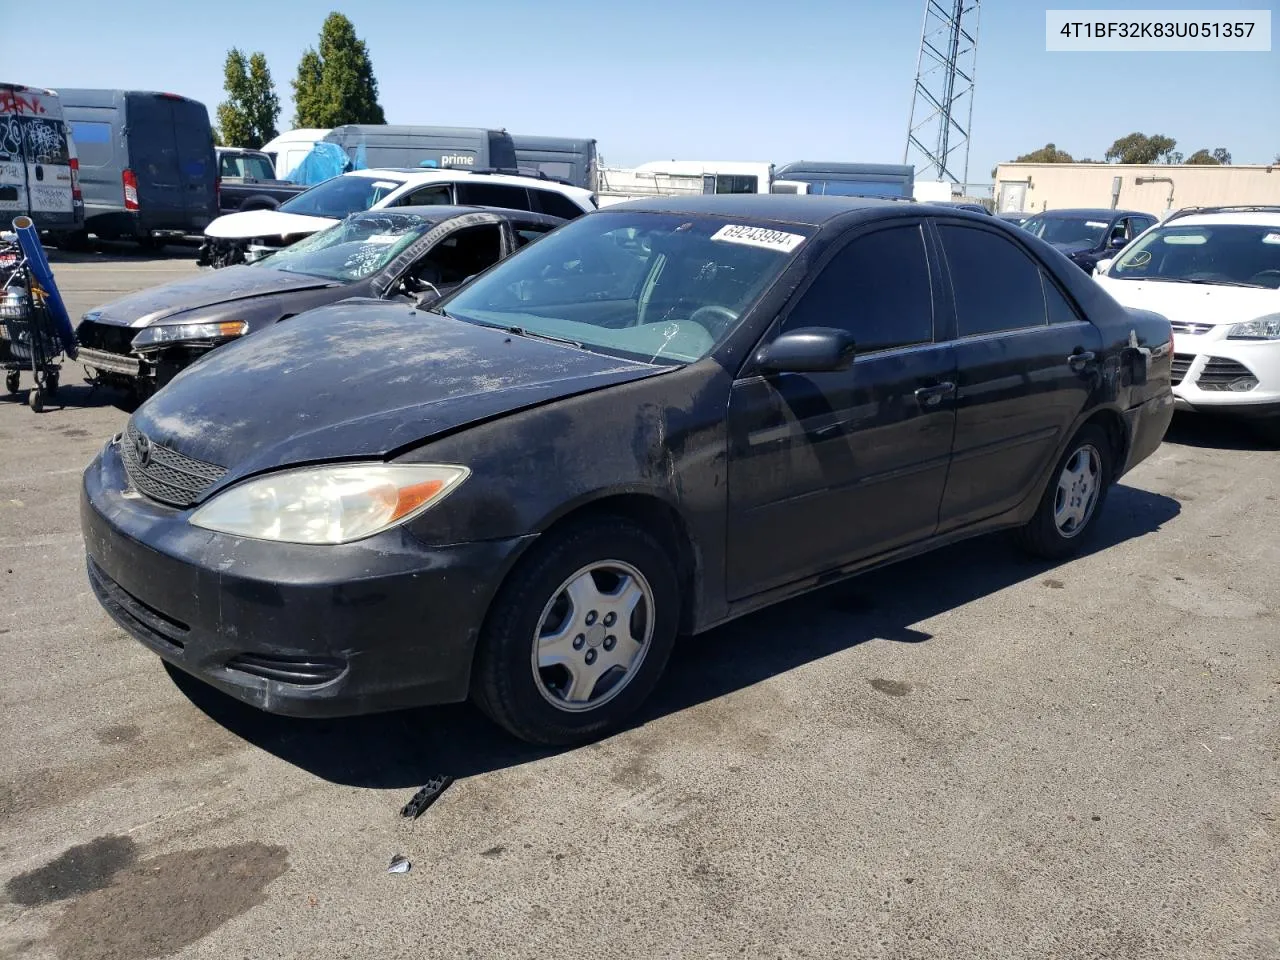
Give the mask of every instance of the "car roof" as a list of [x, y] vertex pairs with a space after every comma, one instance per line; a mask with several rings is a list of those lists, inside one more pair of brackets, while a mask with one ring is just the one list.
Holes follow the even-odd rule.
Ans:
[[802, 225], [819, 226], [837, 218], [860, 211], [877, 212], [909, 206], [914, 210], [917, 205], [910, 200], [820, 195], [772, 194], [699, 194], [695, 195], [660, 197], [626, 201], [603, 208], [607, 212], [624, 210], [647, 212], [701, 214], [786, 222]]
[[1121, 216], [1142, 216], [1155, 217], [1142, 211], [1104, 208], [1062, 208], [1042, 211], [1027, 215], [1051, 218], [1058, 217], [1102, 219], [1110, 219]]
[[1223, 211], [1184, 215], [1168, 220], [1160, 225], [1175, 224], [1181, 226], [1212, 225], [1223, 225], [1227, 224], [1274, 227], [1280, 227], [1280, 212], [1252, 211]]
[[405, 184], [426, 184], [434, 182], [454, 182], [472, 180], [529, 187], [533, 186], [562, 193], [584, 197], [590, 196], [590, 191], [560, 183], [556, 181], [516, 175], [477, 173], [471, 171], [442, 168], [388, 168], [384, 167], [348, 171], [342, 176], [356, 176], [392, 180]]

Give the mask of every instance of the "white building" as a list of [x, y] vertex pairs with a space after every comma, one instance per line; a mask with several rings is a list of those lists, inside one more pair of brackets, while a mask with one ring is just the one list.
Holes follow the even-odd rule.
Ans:
[[995, 193], [997, 212], [1007, 212], [1086, 207], [1111, 207], [1115, 195], [1115, 207], [1161, 215], [1172, 209], [1193, 206], [1236, 205], [1280, 205], [1280, 165], [1154, 165], [1006, 163], [997, 167]]

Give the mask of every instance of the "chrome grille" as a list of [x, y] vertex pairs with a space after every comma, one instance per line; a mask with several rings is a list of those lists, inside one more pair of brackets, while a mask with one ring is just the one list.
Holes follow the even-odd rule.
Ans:
[[1195, 355], [1181, 354], [1174, 354], [1171, 366], [1171, 384], [1176, 386], [1182, 382], [1195, 358]]
[[1175, 321], [1171, 323], [1171, 327], [1174, 334], [1197, 335], [1203, 335], [1211, 331], [1215, 325], [1211, 323], [1194, 323]]
[[[226, 474], [225, 468], [188, 457], [162, 445], [150, 441], [139, 431], [131, 419], [120, 442], [120, 447], [125, 469], [131, 483], [143, 494], [155, 500], [177, 507], [187, 507], [196, 503], [207, 489]], [[149, 455], [144, 456], [141, 452], [145, 447]]]

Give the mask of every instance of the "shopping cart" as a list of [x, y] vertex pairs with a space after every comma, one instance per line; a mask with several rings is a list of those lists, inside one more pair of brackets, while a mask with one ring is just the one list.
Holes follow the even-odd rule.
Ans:
[[[5, 388], [11, 395], [19, 392], [21, 371], [30, 370], [34, 382], [26, 400], [33, 411], [42, 412], [46, 400], [54, 399], [58, 389], [61, 358], [65, 352], [74, 357], [74, 339], [68, 345], [66, 313], [29, 219], [21, 216], [14, 221], [15, 233], [0, 233], [0, 368], [5, 369]], [[28, 255], [34, 239], [35, 257]]]

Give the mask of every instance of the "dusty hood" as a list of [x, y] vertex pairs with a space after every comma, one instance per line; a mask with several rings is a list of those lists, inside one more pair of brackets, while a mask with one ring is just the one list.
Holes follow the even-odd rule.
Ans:
[[567, 346], [517, 336], [382, 301], [360, 299], [320, 308], [213, 352], [184, 371], [138, 410], [133, 421], [148, 437], [186, 455], [228, 468], [224, 485], [248, 474], [291, 464], [382, 456], [460, 427], [551, 400], [660, 373], [667, 369], [608, 357]]
[[250, 239], [314, 233], [338, 223], [337, 219], [281, 212], [277, 210], [255, 210], [224, 215], [213, 220], [204, 231], [206, 237], [221, 239]]
[[1280, 290], [1270, 289], [1116, 279], [1102, 276], [1094, 278], [1109, 294], [1124, 306], [1145, 309], [1161, 314], [1173, 322], [1223, 324], [1242, 322], [1280, 311]]
[[245, 299], [299, 290], [338, 286], [337, 282], [271, 269], [264, 266], [235, 266], [215, 271], [203, 271], [192, 277], [149, 288], [108, 303], [85, 314], [85, 321], [121, 326], [143, 327], [173, 315], [204, 307]]

